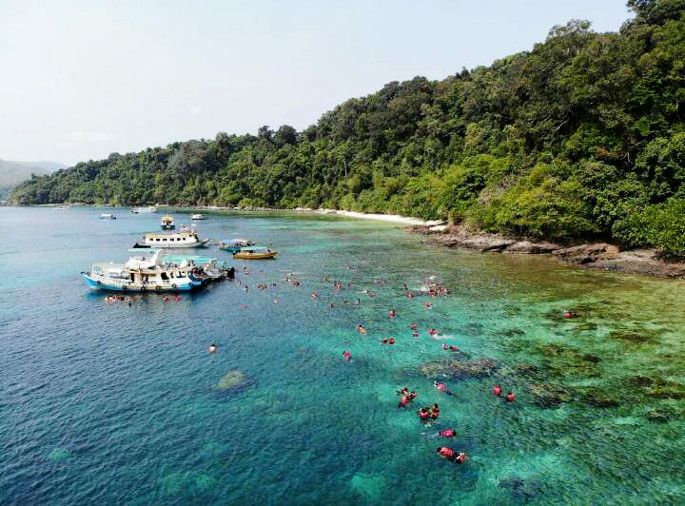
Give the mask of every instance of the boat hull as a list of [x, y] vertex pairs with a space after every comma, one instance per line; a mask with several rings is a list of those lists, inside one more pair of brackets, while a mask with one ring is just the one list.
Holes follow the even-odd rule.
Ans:
[[183, 243], [179, 242], [171, 243], [149, 242], [149, 244], [146, 240], [143, 244], [137, 243], [132, 248], [144, 248], [167, 249], [178, 249], [195, 248], [199, 248], [206, 247], [210, 240], [211, 239], [205, 239], [196, 242], [188, 243]]
[[278, 254], [277, 252], [259, 253], [254, 253], [238, 252], [233, 255], [234, 259], [249, 260], [258, 260], [275, 259]]
[[191, 291], [201, 287], [203, 282], [198, 281], [194, 281], [179, 283], [172, 283], [160, 285], [142, 285], [138, 283], [126, 282], [96, 278], [85, 272], [81, 274], [86, 284], [91, 290], [100, 291], [112, 291], [128, 293], [139, 293], [152, 292], [156, 293], [167, 292], [172, 292]]

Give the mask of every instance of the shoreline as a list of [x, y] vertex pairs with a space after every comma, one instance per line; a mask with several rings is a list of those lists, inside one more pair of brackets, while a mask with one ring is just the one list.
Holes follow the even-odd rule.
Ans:
[[429, 241], [445, 247], [475, 250], [484, 253], [542, 255], [552, 256], [560, 262], [575, 267], [675, 279], [685, 279], [685, 260], [670, 260], [661, 258], [655, 249], [621, 250], [618, 246], [606, 243], [585, 243], [569, 246], [546, 241], [537, 241], [495, 234], [471, 232], [455, 225], [445, 231], [437, 232], [428, 227], [413, 227], [412, 232], [427, 236]]
[[[246, 208], [215, 206], [172, 206], [164, 204], [154, 204], [160, 209], [194, 210], [226, 212], [290, 212], [386, 222], [406, 227], [410, 232], [427, 236], [432, 243], [451, 248], [458, 248], [474, 250], [486, 253], [548, 255], [552, 256], [562, 263], [575, 267], [675, 279], [685, 279], [685, 260], [670, 260], [661, 258], [655, 249], [621, 250], [618, 246], [606, 243], [583, 243], [571, 246], [545, 241], [539, 241], [496, 234], [468, 231], [456, 225], [451, 226], [444, 220], [424, 220], [420, 218], [378, 213], [367, 213], [352, 211], [321, 208], [317, 209], [300, 207], [288, 209], [254, 207]], [[83, 207], [124, 209], [136, 206], [100, 206], [92, 204], [66, 204], [75, 207]], [[47, 204], [35, 206], [6, 206], [9, 207], [57, 207], [65, 204]]]

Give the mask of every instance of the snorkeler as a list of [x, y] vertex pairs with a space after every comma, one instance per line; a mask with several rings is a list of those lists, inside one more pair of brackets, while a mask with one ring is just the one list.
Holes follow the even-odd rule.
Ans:
[[449, 395], [454, 395], [447, 387], [444, 383], [440, 383], [436, 381], [434, 381], [434, 387], [440, 392], [445, 393]]
[[345, 350], [343, 353], [343, 356], [348, 363], [351, 362], [351, 354], [349, 351]]
[[509, 391], [507, 394], [506, 399], [507, 402], [515, 402], [516, 398], [515, 394], [513, 392]]
[[368, 334], [366, 329], [362, 324], [358, 324], [356, 328], [357, 332], [362, 335]]
[[449, 429], [444, 429], [438, 432], [438, 436], [448, 438], [457, 436], [456, 435], [456, 430], [453, 428], [447, 428]]
[[492, 394], [499, 397], [500, 395], [501, 397], [502, 391], [501, 387], [497, 384], [495, 385], [494, 386], [492, 392], [494, 393]]
[[392, 309], [387, 313], [389, 318], [394, 318], [396, 315], [396, 311], [393, 309]]
[[211, 354], [212, 353], [216, 353], [218, 349], [215, 343], [211, 343], [208, 348], [208, 352]]

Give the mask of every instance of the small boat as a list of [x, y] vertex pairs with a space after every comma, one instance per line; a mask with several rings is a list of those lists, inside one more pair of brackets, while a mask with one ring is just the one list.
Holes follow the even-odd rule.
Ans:
[[100, 213], [99, 219], [104, 220], [116, 220], [117, 218], [115, 214], [111, 213], [102, 213], [101, 215]]
[[194, 248], [206, 246], [210, 239], [200, 239], [198, 235], [197, 230], [193, 227], [182, 227], [181, 231], [174, 233], [150, 233], [144, 234], [142, 243], [136, 243], [133, 248]]
[[242, 249], [246, 247], [255, 246], [256, 244], [255, 242], [247, 239], [238, 238], [236, 239], [228, 240], [223, 240], [218, 243], [219, 249], [232, 253], [236, 253]]
[[172, 216], [166, 215], [161, 218], [161, 229], [164, 230], [171, 230], [175, 229], [174, 219]]
[[207, 219], [207, 215], [199, 213], [197, 214], [192, 214], [191, 216], [191, 220], [196, 220], [194, 221], [201, 220], [205, 220]]
[[94, 263], [90, 271], [85, 271], [81, 273], [87, 285], [94, 290], [100, 290], [126, 292], [166, 292], [189, 291], [199, 288], [203, 285], [203, 280], [196, 276], [188, 265], [184, 266], [164, 262], [164, 253], [160, 250], [130, 250], [131, 256], [125, 264], [105, 263]]
[[131, 213], [138, 214], [157, 213], [157, 207], [153, 206], [149, 206], [145, 207], [139, 207], [131, 209]]
[[273, 259], [278, 255], [278, 252], [265, 247], [249, 247], [245, 248], [242, 248], [237, 252], [233, 254], [235, 259], [250, 260]]
[[180, 267], [186, 267], [190, 268], [196, 277], [200, 277], [206, 281], [215, 281], [225, 279], [233, 279], [235, 274], [235, 269], [230, 267], [224, 262], [220, 262], [215, 258], [198, 256], [176, 255], [165, 255], [165, 262], [176, 265]]

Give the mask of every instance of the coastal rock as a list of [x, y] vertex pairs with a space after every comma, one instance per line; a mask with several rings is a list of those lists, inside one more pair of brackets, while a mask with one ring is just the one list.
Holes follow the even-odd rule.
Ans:
[[595, 262], [601, 259], [612, 259], [617, 257], [619, 252], [617, 247], [606, 243], [598, 243], [596, 244], [583, 244], [566, 248], [562, 248], [552, 251], [553, 255], [568, 262], [582, 265]]
[[416, 233], [431, 235], [431, 240], [445, 246], [478, 250], [482, 252], [491, 252], [529, 254], [549, 254], [566, 263], [577, 266], [629, 273], [675, 278], [685, 278], [685, 261], [661, 258], [655, 250], [640, 250], [620, 251], [617, 246], [605, 243], [589, 243], [566, 247], [550, 242], [507, 237], [499, 234], [490, 234], [470, 231], [459, 225], [450, 226], [444, 225], [434, 229], [428, 226], [418, 226], [413, 229]]
[[243, 372], [239, 370], [231, 370], [222, 377], [217, 384], [217, 389], [224, 391], [239, 389], [247, 384], [247, 379]]
[[515, 242], [506, 248], [505, 252], [510, 253], [537, 254], [548, 254], [558, 249], [560, 245], [549, 242], [532, 242], [527, 240]]

